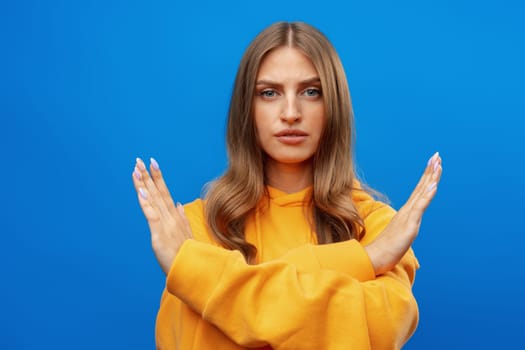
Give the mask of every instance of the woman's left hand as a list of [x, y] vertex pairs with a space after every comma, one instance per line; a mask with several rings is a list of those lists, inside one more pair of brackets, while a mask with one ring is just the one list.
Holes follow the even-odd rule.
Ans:
[[429, 161], [425, 170], [418, 184], [405, 204], [399, 210], [388, 225], [375, 240], [365, 247], [377, 275], [385, 273], [391, 270], [401, 259], [408, 250], [419, 233], [419, 230], [424, 213], [436, 194], [438, 185], [442, 174], [442, 160], [437, 151]]
[[180, 203], [175, 204], [164, 181], [157, 162], [151, 157], [150, 169], [151, 175], [148, 172], [144, 163], [139, 157], [137, 160], [132, 176], [134, 185], [137, 192], [139, 203], [144, 214], [148, 222], [151, 233], [151, 239], [154, 252], [159, 264], [166, 275], [167, 275], [175, 257], [185, 240], [193, 238], [190, 225], [185, 215], [183, 207]]

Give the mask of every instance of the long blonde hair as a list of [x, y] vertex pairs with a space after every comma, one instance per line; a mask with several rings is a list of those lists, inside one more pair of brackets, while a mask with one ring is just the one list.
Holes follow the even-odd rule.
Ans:
[[363, 223], [351, 199], [350, 193], [353, 189], [355, 174], [352, 156], [353, 136], [353, 114], [348, 86], [345, 73], [337, 53], [326, 37], [312, 26], [299, 22], [290, 23], [280, 22], [272, 25], [260, 33], [248, 47], [241, 61], [237, 74], [230, 104], [226, 138], [229, 158], [229, 166], [224, 175], [211, 184], [206, 196], [205, 213], [208, 226], [218, 242], [227, 248], [238, 250], [244, 255], [248, 262], [253, 262], [257, 253], [256, 247], [244, 240], [244, 230], [246, 218], [255, 211], [258, 203], [265, 194], [264, 171], [264, 154], [258, 144], [252, 106], [258, 69], [266, 54], [275, 48], [286, 46], [298, 49], [311, 59], [320, 77], [327, 119], [313, 163], [313, 180], [312, 211], [311, 216], [319, 244], [343, 241], [353, 238], [359, 239], [364, 231]]

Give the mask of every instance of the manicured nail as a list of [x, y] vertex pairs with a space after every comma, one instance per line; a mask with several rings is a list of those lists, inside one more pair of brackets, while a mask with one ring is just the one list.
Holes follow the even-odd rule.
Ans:
[[179, 202], [177, 202], [176, 205], [179, 212], [180, 213], [183, 215], [185, 215], [185, 213], [183, 205]]
[[435, 164], [438, 156], [439, 156], [439, 152], [437, 152], [433, 154], [428, 161], [427, 166], [429, 166], [429, 167], [433, 164]]
[[434, 182], [432, 184], [428, 186], [427, 191], [427, 192], [431, 192], [435, 187], [436, 189], [437, 184], [438, 183]]
[[437, 161], [434, 163], [433, 172], [436, 172], [438, 170], [439, 164]]
[[137, 165], [138, 166], [140, 170], [146, 170], [146, 168], [143, 161], [139, 158], [136, 159]]
[[136, 166], [133, 173], [135, 177], [137, 180], [141, 180], [141, 175], [138, 169], [137, 170]]
[[144, 189], [143, 188], [139, 188], [139, 193], [141, 197], [145, 200], [147, 200], [147, 195]]
[[153, 158], [151, 156], [150, 161], [150, 162], [152, 166], [155, 170], [159, 170], [159, 165], [157, 161]]
[[432, 155], [429, 159], [427, 163], [427, 167], [428, 165], [429, 167], [433, 164], [435, 155], [436, 154]]

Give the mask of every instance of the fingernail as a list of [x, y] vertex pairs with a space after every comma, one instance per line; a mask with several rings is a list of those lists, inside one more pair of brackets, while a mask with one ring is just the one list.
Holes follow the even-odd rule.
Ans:
[[141, 197], [145, 200], [147, 200], [147, 195], [143, 188], [139, 188], [139, 193]]
[[427, 166], [429, 166], [434, 162], [435, 154], [431, 156], [428, 161]]
[[155, 170], [159, 170], [159, 165], [157, 161], [152, 157], [150, 158], [150, 162], [152, 166]]
[[439, 156], [439, 152], [437, 152], [433, 154], [428, 161], [427, 166], [431, 166], [430, 165], [435, 163], [438, 156]]
[[177, 202], [176, 205], [177, 207], [181, 207], [183, 205], [179, 202]]
[[439, 166], [439, 163], [436, 161], [434, 164], [433, 171], [436, 172]]
[[141, 175], [138, 169], [137, 170], [136, 166], [133, 173], [135, 177], [137, 180], [141, 180]]
[[437, 185], [437, 184], [438, 183], [434, 182], [432, 184], [428, 186], [427, 191], [428, 192], [432, 191]]
[[140, 170], [146, 170], [144, 163], [140, 158], [136, 158], [137, 165]]

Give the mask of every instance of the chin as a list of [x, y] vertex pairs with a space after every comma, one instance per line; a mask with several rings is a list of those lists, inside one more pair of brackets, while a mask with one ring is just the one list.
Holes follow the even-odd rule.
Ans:
[[312, 163], [313, 159], [313, 156], [299, 156], [295, 155], [293, 156], [289, 155], [291, 156], [275, 156], [277, 157], [268, 156], [268, 161], [270, 161], [277, 164], [290, 165], [306, 165]]

